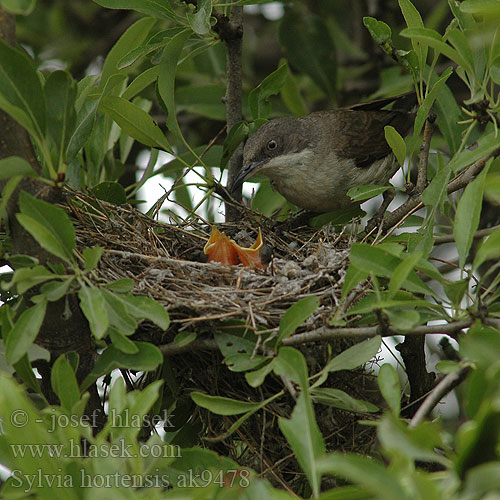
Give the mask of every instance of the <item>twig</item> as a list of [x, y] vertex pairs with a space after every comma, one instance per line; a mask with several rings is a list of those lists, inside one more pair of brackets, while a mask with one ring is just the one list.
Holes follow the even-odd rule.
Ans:
[[471, 365], [466, 365], [459, 370], [459, 371], [447, 374], [436, 386], [418, 409], [411, 421], [409, 425], [410, 428], [414, 428], [424, 421], [441, 399], [448, 394], [464, 380], [471, 369]]
[[422, 144], [420, 150], [417, 174], [416, 191], [420, 196], [425, 189], [427, 182], [427, 173], [429, 153], [433, 129], [433, 125], [436, 119], [436, 115], [434, 113], [430, 113], [426, 121], [424, 131]]
[[[473, 236], [474, 239], [478, 239], [488, 235], [500, 228], [500, 224], [489, 228], [482, 229], [475, 232]], [[453, 234], [449, 234], [441, 236], [434, 238], [434, 243], [437, 244], [450, 243], [455, 241], [455, 238]]]
[[[325, 341], [342, 338], [361, 339], [373, 337], [379, 335], [386, 337], [398, 335], [401, 336], [416, 336], [426, 334], [453, 335], [470, 326], [477, 320], [473, 319], [469, 319], [449, 323], [441, 325], [419, 326], [409, 332], [401, 333], [389, 328], [381, 334], [379, 326], [346, 328], [331, 328], [323, 327], [312, 331], [294, 335], [288, 338], [283, 340], [283, 345], [290, 346], [306, 344], [312, 342]], [[164, 355], [173, 355], [200, 350], [215, 350], [218, 348], [214, 340], [196, 340], [186, 345], [180, 345], [172, 343], [166, 344], [159, 347]], [[500, 319], [486, 318], [483, 323], [500, 329]]]
[[[449, 182], [447, 189], [448, 195], [467, 186], [473, 179], [484, 167], [488, 160], [497, 156], [500, 154], [500, 150], [495, 150], [495, 151], [487, 155], [467, 168], [461, 171], [459, 175]], [[420, 200], [421, 196], [420, 193], [410, 197], [410, 198], [387, 217], [383, 222], [383, 230], [386, 231], [395, 225], [408, 213], [415, 209], [422, 204]]]

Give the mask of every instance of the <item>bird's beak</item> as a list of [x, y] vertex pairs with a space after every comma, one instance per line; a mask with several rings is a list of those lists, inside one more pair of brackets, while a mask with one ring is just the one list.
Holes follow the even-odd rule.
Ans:
[[252, 162], [244, 165], [236, 177], [233, 181], [230, 187], [230, 192], [234, 192], [236, 189], [242, 185], [244, 181], [253, 176], [253, 174], [257, 171], [258, 167], [263, 163], [259, 162], [255, 161], [257, 162]]

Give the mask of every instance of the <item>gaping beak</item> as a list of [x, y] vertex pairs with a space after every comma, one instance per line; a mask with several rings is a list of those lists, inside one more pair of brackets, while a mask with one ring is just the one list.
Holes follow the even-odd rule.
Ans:
[[252, 162], [243, 166], [239, 173], [233, 181], [230, 187], [230, 192], [234, 192], [236, 189], [242, 185], [244, 181], [253, 176], [256, 171], [263, 162]]

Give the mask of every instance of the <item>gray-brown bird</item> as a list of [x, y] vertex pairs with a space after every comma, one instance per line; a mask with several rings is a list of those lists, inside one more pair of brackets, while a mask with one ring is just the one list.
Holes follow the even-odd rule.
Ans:
[[[404, 137], [414, 122], [412, 110], [416, 103], [415, 93], [399, 96], [330, 111], [321, 111], [297, 118], [287, 117], [272, 120], [260, 127], [248, 140], [244, 148], [243, 167], [230, 187], [232, 192], [246, 180], [258, 173], [269, 177], [274, 188], [288, 200], [299, 207], [319, 213], [343, 209], [354, 203], [347, 195], [348, 190], [357, 186], [371, 184], [385, 185], [397, 170], [398, 165], [385, 138], [384, 127], [388, 125], [393, 127]], [[391, 110], [380, 109], [394, 102]]]

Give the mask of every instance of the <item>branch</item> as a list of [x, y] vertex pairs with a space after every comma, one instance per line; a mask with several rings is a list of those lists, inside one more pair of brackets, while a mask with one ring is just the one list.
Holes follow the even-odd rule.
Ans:
[[[491, 227], [479, 230], [474, 233], [473, 238], [478, 239], [488, 235], [500, 228], [500, 225], [496, 225]], [[434, 238], [434, 243], [437, 244], [450, 243], [455, 241], [455, 238], [453, 234], [449, 234], [441, 236]]]
[[420, 150], [418, 167], [417, 174], [416, 190], [419, 195], [421, 195], [427, 184], [427, 173], [429, 153], [433, 129], [433, 125], [436, 119], [436, 115], [434, 113], [430, 113], [426, 121], [424, 130], [423, 141]]
[[464, 380], [471, 369], [471, 365], [467, 365], [456, 372], [450, 373], [443, 378], [435, 387], [416, 412], [409, 425], [410, 428], [414, 428], [424, 421], [426, 417], [430, 414], [436, 405], [448, 394]]
[[[448, 194], [452, 193], [466, 187], [484, 167], [489, 159], [494, 158], [500, 154], [500, 150], [495, 150], [495, 151], [487, 155], [459, 173], [453, 180], [449, 182], [447, 189]], [[399, 223], [406, 215], [422, 206], [421, 197], [421, 193], [417, 193], [409, 198], [406, 202], [390, 214], [383, 220], [382, 230], [386, 231]]]
[[[230, 12], [230, 18], [216, 13], [217, 22], [214, 29], [226, 43], [227, 78], [226, 93], [224, 99], [226, 109], [228, 133], [234, 125], [242, 120], [242, 66], [243, 6], [232, 6]], [[240, 170], [242, 165], [242, 155], [243, 147], [241, 144], [233, 155], [229, 163], [228, 176], [228, 186], [230, 186]], [[238, 219], [238, 212], [237, 208], [230, 206], [226, 206], [226, 222]], [[236, 201], [241, 201], [241, 186], [237, 191], [232, 194]]]
[[[321, 341], [329, 341], [333, 339], [347, 338], [359, 340], [372, 337], [379, 335], [383, 337], [398, 336], [418, 336], [426, 334], [434, 334], [454, 336], [462, 330], [471, 326], [477, 320], [473, 318], [470, 319], [452, 322], [440, 325], [420, 326], [413, 329], [412, 331], [404, 333], [398, 332], [387, 326], [382, 333], [379, 326], [344, 328], [332, 328], [324, 327], [308, 332], [293, 335], [283, 340], [283, 345], [290, 346], [299, 345]], [[164, 355], [175, 355], [187, 352], [193, 352], [201, 350], [218, 350], [216, 342], [210, 338], [205, 340], [196, 340], [186, 345], [179, 345], [173, 342], [168, 344], [160, 345], [159, 348]], [[483, 323], [500, 329], [500, 319], [485, 318]]]

